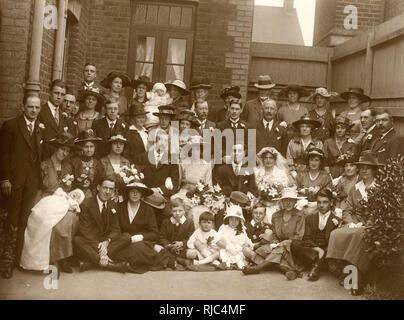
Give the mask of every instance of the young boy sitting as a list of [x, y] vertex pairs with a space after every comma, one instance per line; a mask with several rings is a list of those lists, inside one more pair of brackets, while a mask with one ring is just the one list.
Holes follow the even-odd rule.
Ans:
[[[186, 257], [186, 246], [188, 240], [194, 231], [194, 224], [192, 220], [188, 220], [185, 216], [185, 209], [183, 200], [179, 198], [175, 198], [171, 200], [171, 217], [166, 219], [162, 222], [158, 244], [163, 247], [173, 255], [176, 257], [176, 262], [185, 267], [186, 263], [185, 259]], [[177, 266], [176, 269], [181, 270], [182, 268]]]
[[219, 265], [221, 263], [217, 260], [219, 257], [219, 249], [216, 245], [216, 243], [219, 239], [216, 232], [213, 228], [214, 222], [214, 215], [208, 211], [204, 211], [199, 217], [199, 228], [194, 232], [190, 238], [187, 243], [188, 249], [186, 255], [188, 259], [194, 259], [193, 262], [194, 265], [202, 265], [211, 263], [215, 265]]
[[261, 243], [266, 233], [270, 232], [270, 224], [264, 223], [264, 219], [266, 214], [264, 205], [259, 202], [254, 205], [252, 212], [252, 218], [250, 222], [246, 226], [246, 231], [247, 235], [253, 243], [255, 247]]

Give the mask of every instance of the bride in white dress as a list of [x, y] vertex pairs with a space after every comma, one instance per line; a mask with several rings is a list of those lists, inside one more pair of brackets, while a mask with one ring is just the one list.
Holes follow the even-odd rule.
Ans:
[[266, 205], [266, 216], [264, 221], [267, 223], [271, 223], [273, 213], [280, 210], [278, 203], [272, 199], [278, 197], [283, 188], [288, 187], [292, 187], [296, 185], [294, 180], [290, 173], [287, 160], [273, 147], [266, 147], [261, 149], [257, 155], [258, 165], [254, 170], [255, 179], [261, 200]]

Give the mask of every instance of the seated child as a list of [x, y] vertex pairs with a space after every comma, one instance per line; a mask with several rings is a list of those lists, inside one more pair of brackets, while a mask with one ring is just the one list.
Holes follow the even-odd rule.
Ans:
[[247, 236], [250, 238], [253, 243], [255, 248], [262, 243], [264, 237], [266, 232], [267, 234], [270, 230], [270, 224], [264, 223], [264, 219], [266, 215], [266, 209], [262, 203], [259, 202], [254, 205], [252, 213], [252, 217], [251, 221], [247, 224], [246, 229]]
[[163, 247], [169, 252], [176, 257], [176, 262], [184, 266], [185, 264], [187, 241], [194, 232], [194, 225], [193, 221], [186, 218], [185, 215], [185, 208], [184, 201], [179, 197], [171, 199], [171, 217], [166, 219], [162, 222], [158, 244]]
[[152, 92], [147, 93], [149, 100], [145, 102], [145, 106], [144, 110], [147, 112], [146, 117], [145, 127], [151, 124], [159, 124], [159, 118], [152, 113], [159, 112], [158, 106], [169, 105], [172, 101], [172, 100], [168, 94], [165, 85], [162, 83], [156, 83], [153, 87]]
[[218, 260], [219, 256], [219, 249], [216, 244], [218, 240], [217, 233], [213, 228], [214, 222], [214, 215], [208, 211], [204, 211], [199, 217], [199, 228], [194, 232], [190, 238], [187, 243], [188, 248], [186, 255], [188, 259], [193, 259], [193, 265], [200, 265], [212, 263], [216, 266], [220, 264]]
[[248, 264], [243, 253], [243, 249], [247, 247], [252, 249], [253, 244], [246, 233], [244, 224], [245, 220], [243, 216], [241, 207], [237, 205], [234, 205], [227, 208], [225, 217], [224, 218], [224, 224], [218, 229], [218, 236], [220, 240], [217, 243], [220, 249], [219, 253], [222, 264], [219, 268], [229, 269], [235, 266], [239, 270], [243, 269]]

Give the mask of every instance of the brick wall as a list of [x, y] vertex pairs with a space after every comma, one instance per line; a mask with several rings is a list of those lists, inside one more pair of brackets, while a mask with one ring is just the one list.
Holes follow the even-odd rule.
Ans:
[[130, 0], [91, 0], [91, 9], [89, 13], [89, 19], [87, 35], [87, 41], [88, 47], [86, 59], [95, 63], [97, 67], [97, 74], [99, 82], [111, 71], [127, 71], [127, 67], [130, 25], [131, 7]]
[[90, 1], [86, 0], [81, 0], [81, 12], [79, 21], [75, 21], [73, 17], [68, 18], [70, 37], [67, 68], [66, 81], [70, 89], [77, 90], [79, 85], [83, 79], [82, 74], [84, 64], [88, 61], [86, 57], [88, 48], [87, 49], [88, 30]]
[[[347, 40], [356, 35], [368, 29], [373, 26], [380, 24], [384, 21], [384, 4], [385, 0], [326, 0], [322, 1], [317, 1], [316, 8], [314, 38], [313, 44], [317, 46], [333, 46]], [[358, 20], [358, 29], [354, 29], [346, 30], [344, 27], [344, 19], [348, 16], [344, 12], [344, 8], [349, 5], [357, 6]]]
[[384, 19], [385, 21], [390, 19], [404, 12], [404, 1], [400, 0], [385, 0], [385, 10]]
[[29, 54], [27, 43], [28, 44], [30, 20], [31, 1], [23, 0], [0, 0], [1, 19], [0, 30], [0, 124], [4, 120], [15, 116], [20, 113], [23, 95], [23, 85], [25, 81], [26, 66]]
[[247, 92], [248, 70], [251, 43], [254, 1], [250, 0], [200, 0], [197, 11], [197, 22], [194, 46], [194, 55], [192, 73], [192, 78], [200, 78], [204, 77], [209, 78], [213, 86], [209, 97], [214, 101], [220, 101], [219, 95], [221, 90], [226, 86], [233, 85], [239, 85], [244, 98]]

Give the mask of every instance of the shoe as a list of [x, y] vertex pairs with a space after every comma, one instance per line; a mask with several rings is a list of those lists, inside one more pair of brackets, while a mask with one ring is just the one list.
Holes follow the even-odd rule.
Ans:
[[201, 270], [200, 269], [198, 265], [191, 264], [187, 266], [187, 270], [193, 271], [197, 272]]
[[66, 273], [73, 273], [73, 269], [70, 267], [69, 263], [65, 260], [60, 260], [58, 264], [59, 270], [60, 271]]
[[317, 263], [316, 262], [313, 266], [313, 267], [309, 273], [308, 278], [309, 281], [316, 281], [318, 280], [320, 276], [319, 275], [319, 264]]
[[289, 280], [294, 280], [296, 279], [298, 275], [297, 276], [297, 272], [293, 271], [287, 271], [285, 274], [286, 278]]
[[154, 266], [150, 267], [150, 271], [158, 271], [165, 270], [165, 267], [161, 265], [156, 265], [158, 266]]
[[187, 263], [187, 259], [182, 258], [180, 257], [176, 257], [176, 259], [177, 263], [185, 267], [186, 267]]
[[259, 274], [260, 272], [260, 270], [255, 267], [244, 267], [242, 270], [243, 274], [248, 275], [255, 274]]
[[359, 287], [357, 288], [359, 289], [351, 289], [350, 293], [351, 293], [352, 296], [359, 296], [363, 294], [363, 288]]
[[186, 267], [180, 264], [177, 264], [175, 268], [175, 271], [185, 271], [186, 269]]
[[223, 263], [221, 263], [217, 266], [215, 267], [219, 270], [227, 270], [229, 269], [226, 264], [222, 262]]
[[130, 268], [130, 266], [128, 262], [111, 262], [113, 263], [108, 263], [105, 269], [112, 271], [123, 273], [126, 273]]
[[84, 272], [93, 268], [93, 264], [89, 262], [85, 261], [79, 261], [79, 270], [80, 272]]

